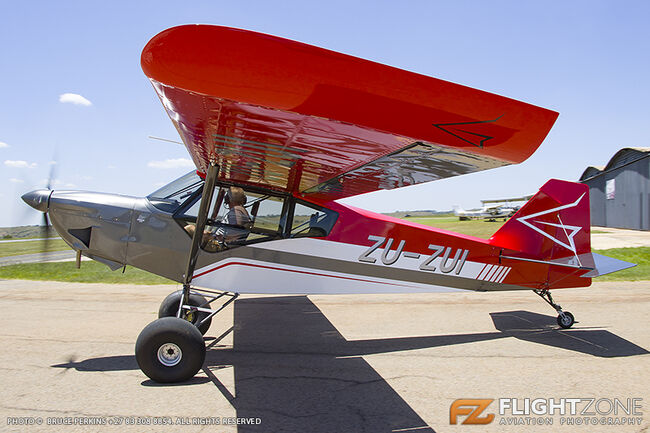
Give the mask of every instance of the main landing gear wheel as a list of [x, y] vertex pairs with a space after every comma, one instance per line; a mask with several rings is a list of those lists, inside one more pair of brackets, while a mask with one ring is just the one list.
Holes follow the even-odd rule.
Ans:
[[[160, 306], [158, 316], [159, 318], [168, 317], [176, 317], [183, 291], [179, 290], [168, 295], [162, 302]], [[185, 313], [187, 314], [187, 321], [195, 325], [199, 324], [205, 318], [209, 316], [209, 313], [198, 311], [190, 311]], [[189, 305], [196, 307], [203, 306], [201, 307], [210, 308], [207, 301], [203, 296], [194, 293], [190, 293], [189, 300]], [[199, 326], [197, 326], [202, 335], [205, 335], [210, 327], [212, 318], [210, 318]]]
[[571, 313], [567, 311], [562, 311], [557, 317], [557, 322], [559, 326], [565, 329], [567, 329], [571, 327], [574, 323], [574, 317]]
[[155, 320], [145, 327], [138, 337], [135, 347], [136, 360], [141, 370], [151, 379], [156, 382], [163, 383], [181, 382], [192, 378], [202, 367], [205, 357], [206, 350], [202, 335], [196, 326], [185, 320], [174, 317], [166, 317]]

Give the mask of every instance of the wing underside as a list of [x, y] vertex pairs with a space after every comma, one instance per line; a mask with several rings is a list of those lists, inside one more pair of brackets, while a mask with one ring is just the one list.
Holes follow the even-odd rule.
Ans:
[[381, 189], [390, 189], [478, 171], [523, 161], [539, 146], [557, 117], [557, 113], [507, 98], [296, 42], [257, 33], [215, 26], [182, 26], [164, 31], [149, 42], [142, 54], [143, 67], [199, 170], [204, 171], [211, 160], [219, 164], [221, 180], [267, 187], [324, 200], [331, 200]]

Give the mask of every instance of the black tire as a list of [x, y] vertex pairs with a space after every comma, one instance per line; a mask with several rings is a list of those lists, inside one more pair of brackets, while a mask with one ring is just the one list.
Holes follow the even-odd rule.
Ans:
[[571, 328], [575, 321], [574, 317], [570, 312], [566, 311], [557, 316], [557, 322], [559, 326], [565, 329]]
[[[169, 294], [162, 302], [159, 309], [158, 316], [159, 318], [168, 317], [176, 317], [180, 300], [183, 292], [180, 290]], [[190, 294], [189, 300], [189, 304], [197, 307], [202, 305], [206, 308], [210, 307], [206, 305], [207, 301], [203, 296], [196, 294]], [[209, 316], [209, 313], [201, 312], [196, 311], [193, 315], [191, 322], [192, 324], [196, 325], [202, 321], [205, 317]], [[202, 335], [206, 334], [210, 327], [212, 318], [210, 318], [198, 328]]]
[[192, 378], [202, 367], [205, 357], [206, 350], [203, 338], [197, 327], [185, 320], [174, 317], [166, 317], [155, 320], [145, 327], [138, 337], [135, 347], [136, 360], [143, 373], [155, 382], [164, 383], [181, 382]]

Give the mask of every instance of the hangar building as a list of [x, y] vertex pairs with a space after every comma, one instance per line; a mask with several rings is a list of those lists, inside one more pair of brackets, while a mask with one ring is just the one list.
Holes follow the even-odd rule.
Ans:
[[650, 230], [650, 148], [623, 148], [614, 155], [605, 167], [590, 166], [583, 173], [579, 181], [589, 186], [590, 194], [591, 226], [614, 227], [641, 230]]

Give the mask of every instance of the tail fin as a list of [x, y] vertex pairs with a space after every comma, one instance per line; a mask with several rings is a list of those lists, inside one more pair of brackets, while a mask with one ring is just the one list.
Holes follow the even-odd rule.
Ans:
[[489, 242], [495, 246], [524, 253], [529, 257], [547, 261], [569, 257], [579, 256], [591, 252], [590, 237], [590, 222], [589, 191], [587, 186], [583, 184], [552, 179], [542, 186], [536, 194], [490, 238]]

